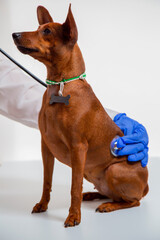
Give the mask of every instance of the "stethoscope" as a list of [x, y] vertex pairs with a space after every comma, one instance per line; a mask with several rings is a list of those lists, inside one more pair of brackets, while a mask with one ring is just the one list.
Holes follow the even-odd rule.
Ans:
[[[4, 55], [11, 61], [15, 64], [25, 72], [29, 75], [35, 80], [45, 87], [47, 88], [47, 84], [45, 83], [29, 71], [20, 64], [10, 56], [3, 50], [0, 47], [0, 52]], [[118, 157], [118, 151], [121, 149], [117, 147], [117, 138], [119, 138], [119, 136], [116, 136], [112, 141], [110, 145], [110, 150], [113, 156]]]
[[10, 56], [3, 50], [0, 48], [0, 52], [3, 54], [10, 60], [14, 63], [25, 72], [38, 82], [42, 85], [47, 88], [47, 84], [45, 83], [29, 71], [20, 64]]

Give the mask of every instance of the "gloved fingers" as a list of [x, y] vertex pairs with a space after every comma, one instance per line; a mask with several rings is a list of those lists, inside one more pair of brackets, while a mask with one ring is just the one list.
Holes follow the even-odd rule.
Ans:
[[141, 165], [142, 167], [146, 167], [146, 166], [148, 162], [148, 152], [145, 157], [141, 160]]
[[138, 153], [129, 155], [128, 157], [128, 161], [135, 161], [133, 162], [137, 161], [141, 161], [142, 168], [143, 167], [145, 167], [147, 165], [148, 161], [148, 148], [145, 148], [143, 151]]
[[126, 145], [130, 145], [128, 144], [132, 145], [138, 143], [136, 144], [140, 143], [142, 144], [142, 143], [140, 139], [136, 139], [138, 140], [136, 141], [132, 139], [133, 135], [134, 134], [130, 135], [129, 135], [117, 138], [117, 146], [118, 148], [122, 148], [126, 146]]
[[131, 135], [132, 135], [133, 131], [134, 130], [132, 124], [130, 127], [126, 127], [124, 130], [124, 136]]
[[[128, 135], [121, 137], [122, 142], [119, 140], [120, 142], [121, 145], [122, 143], [123, 141], [123, 144], [132, 144], [137, 143], [144, 142], [143, 139], [143, 134], [142, 136], [141, 132], [136, 132], [130, 135]], [[118, 144], [117, 145], [118, 147]]]
[[145, 156], [144, 151], [139, 152], [134, 154], [132, 154], [128, 156], [128, 161], [138, 161], [142, 160]]
[[118, 156], [129, 155], [135, 154], [143, 151], [145, 147], [144, 146], [142, 143], [139, 143], [135, 144], [127, 145], [117, 152]]
[[124, 137], [120, 137], [116, 139], [117, 145], [118, 148], [122, 148], [126, 146], [126, 145], [123, 140]]

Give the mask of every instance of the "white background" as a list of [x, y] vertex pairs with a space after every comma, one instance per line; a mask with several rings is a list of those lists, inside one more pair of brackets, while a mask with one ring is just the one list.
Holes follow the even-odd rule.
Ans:
[[[78, 42], [83, 54], [86, 65], [87, 80], [91, 85], [100, 100], [105, 107], [121, 112], [126, 112], [128, 116], [135, 119], [140, 122], [146, 127], [149, 134], [150, 142], [150, 156], [160, 156], [160, 146], [159, 142], [160, 130], [160, 74], [159, 70], [160, 62], [160, 0], [98, 0], [100, 1], [90, 0], [48, 0], [42, 1], [34, 0], [0, 0], [0, 46], [11, 55], [19, 62], [40, 78], [44, 80], [46, 75], [45, 67], [40, 63], [26, 55], [22, 55], [16, 48], [11, 37], [12, 32], [35, 30], [38, 26], [36, 15], [36, 7], [43, 4], [49, 11], [56, 22], [64, 23], [70, 1], [72, 4], [72, 9], [77, 25], [79, 33], [79, 38]], [[41, 158], [40, 141], [40, 135], [38, 131], [14, 122], [4, 117], [0, 116], [0, 160], [4, 161], [19, 160], [33, 160]]]

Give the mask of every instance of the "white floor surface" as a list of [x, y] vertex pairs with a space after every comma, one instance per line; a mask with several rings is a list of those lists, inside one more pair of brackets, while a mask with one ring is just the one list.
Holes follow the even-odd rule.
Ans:
[[[67, 239], [86, 240], [99, 240], [103, 239], [110, 240], [160, 240], [160, 158], [151, 158], [149, 161], [149, 184], [150, 190], [148, 194], [141, 202], [140, 207], [131, 208], [108, 213], [96, 213], [95, 211], [96, 207], [107, 200], [88, 202], [82, 202], [82, 220], [80, 225], [72, 228], [64, 228], [63, 224], [68, 214], [68, 210], [70, 205], [70, 193], [71, 169], [57, 161], [55, 165], [53, 181], [53, 190], [51, 194], [51, 200], [47, 212], [38, 214], [31, 214], [31, 211], [34, 204], [40, 200], [42, 189], [42, 162], [38, 161], [26, 162], [19, 162], [3, 163], [0, 169], [0, 240], [59, 240]], [[93, 186], [85, 181], [84, 182], [84, 191], [93, 191]]]

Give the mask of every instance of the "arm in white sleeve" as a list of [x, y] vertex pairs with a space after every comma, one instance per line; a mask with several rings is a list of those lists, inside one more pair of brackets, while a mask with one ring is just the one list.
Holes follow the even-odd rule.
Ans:
[[0, 114], [33, 128], [38, 128], [38, 115], [42, 104], [42, 100], [44, 92], [46, 88], [35, 81], [30, 77], [26, 75], [13, 63], [0, 53]]
[[105, 110], [113, 121], [114, 117], [119, 113], [110, 109], [105, 108]]

